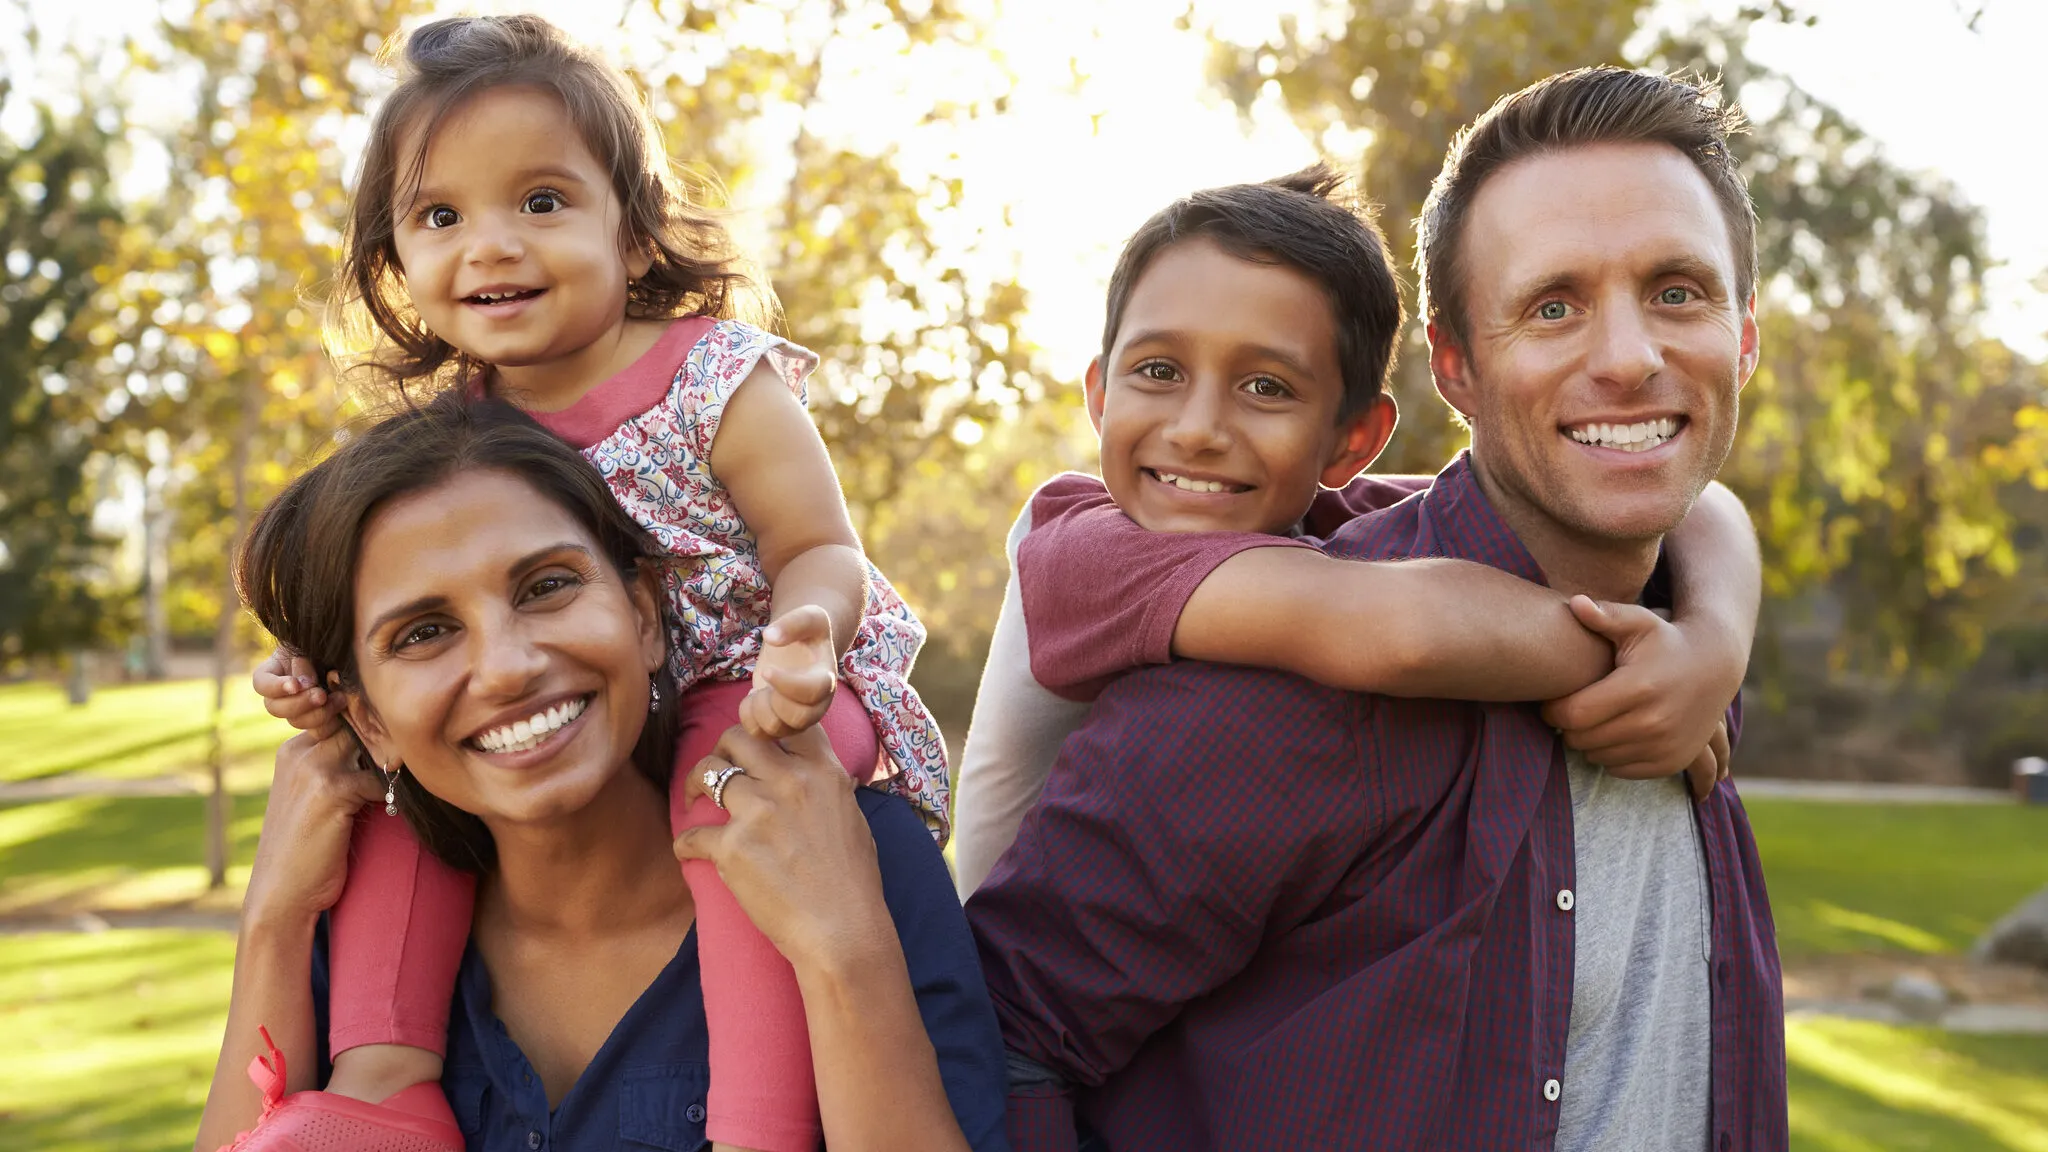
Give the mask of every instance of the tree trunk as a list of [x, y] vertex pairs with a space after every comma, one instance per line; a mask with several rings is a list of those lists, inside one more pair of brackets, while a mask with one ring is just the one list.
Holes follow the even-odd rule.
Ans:
[[143, 608], [144, 642], [140, 671], [143, 678], [154, 682], [167, 676], [169, 644], [168, 611], [168, 587], [171, 518], [166, 501], [167, 468], [152, 461], [144, 470], [143, 555]]
[[230, 540], [230, 559], [224, 580], [214, 647], [215, 690], [208, 761], [211, 788], [207, 808], [207, 861], [210, 889], [224, 889], [229, 855], [228, 831], [231, 801], [225, 783], [227, 730], [225, 712], [228, 675], [235, 662], [235, 626], [239, 613], [239, 602], [234, 580], [233, 556], [245, 532], [247, 516], [247, 487], [251, 439], [255, 436], [260, 398], [255, 373], [249, 373], [240, 383], [240, 416], [231, 455], [232, 525]]

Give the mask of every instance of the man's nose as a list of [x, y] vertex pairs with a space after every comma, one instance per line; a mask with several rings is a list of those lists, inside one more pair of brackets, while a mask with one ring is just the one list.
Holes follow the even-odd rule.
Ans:
[[1592, 344], [1588, 359], [1588, 372], [1600, 383], [1624, 389], [1634, 389], [1642, 386], [1663, 367], [1663, 349], [1641, 305], [1633, 300], [1621, 300], [1598, 309], [1593, 317]]
[[1223, 387], [1216, 384], [1199, 382], [1184, 392], [1184, 401], [1163, 430], [1163, 438], [1178, 451], [1192, 454], [1218, 450], [1228, 445], [1231, 439]]

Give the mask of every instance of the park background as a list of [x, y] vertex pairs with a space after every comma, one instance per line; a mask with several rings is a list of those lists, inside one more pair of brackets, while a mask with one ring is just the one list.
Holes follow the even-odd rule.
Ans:
[[[1323, 153], [1355, 172], [1404, 264], [1415, 214], [1452, 133], [1499, 95], [1550, 72], [1596, 62], [1717, 72], [1756, 121], [1740, 148], [1760, 215], [1762, 357], [1725, 479], [1748, 502], [1762, 538], [1768, 590], [1736, 763], [1760, 836], [1797, 1012], [1788, 1028], [1796, 1148], [2048, 1151], [2048, 1039], [1999, 1006], [2048, 1007], [2048, 976], [1973, 966], [1964, 955], [1986, 927], [2048, 881], [2048, 810], [1998, 800], [2016, 758], [2048, 753], [2048, 265], [2035, 51], [2048, 39], [2048, 7], [2028, 0], [1820, 0], [1743, 5], [1727, 0], [1281, 0], [725, 0], [566, 0], [462, 5], [376, 0], [0, 0], [0, 1037], [0, 1149], [187, 1148], [224, 1018], [236, 909], [280, 732], [246, 687], [262, 638], [232, 603], [225, 562], [246, 519], [361, 410], [327, 368], [319, 306], [367, 116], [390, 81], [373, 59], [389, 34], [456, 11], [540, 11], [633, 69], [705, 196], [723, 205], [782, 299], [787, 335], [823, 355], [813, 402], [868, 549], [931, 627], [915, 683], [958, 741], [1006, 573], [1000, 539], [1028, 491], [1056, 471], [1093, 465], [1077, 380], [1100, 334], [1101, 293], [1118, 244], [1149, 213], [1192, 187], [1279, 175]], [[1435, 471], [1463, 440], [1429, 385], [1419, 332], [1411, 332], [1396, 377], [1403, 422], [1378, 471]], [[1894, 995], [1899, 977], [1933, 979], [1955, 1003], [1909, 1020]], [[1780, 777], [1857, 785], [1766, 788]]]

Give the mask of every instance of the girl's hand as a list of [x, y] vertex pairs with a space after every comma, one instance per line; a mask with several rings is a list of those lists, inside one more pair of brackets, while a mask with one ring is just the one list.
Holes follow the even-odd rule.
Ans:
[[[1615, 644], [1616, 668], [1608, 676], [1579, 692], [1544, 705], [1544, 718], [1563, 733], [1566, 745], [1584, 753], [1588, 761], [1619, 777], [1637, 779], [1668, 776], [1700, 766], [1693, 782], [1696, 796], [1705, 773], [1704, 758], [1714, 756], [1713, 740], [1719, 728], [1722, 748], [1726, 749], [1725, 714], [1729, 699], [1719, 694], [1723, 681], [1687, 642], [1683, 631], [1649, 610], [1631, 604], [1597, 603], [1584, 596], [1574, 596], [1569, 606], [1581, 624]], [[1712, 774], [1718, 779], [1728, 758], [1724, 751], [1716, 759]]]
[[753, 673], [754, 690], [742, 703], [739, 712], [741, 722], [751, 734], [769, 739], [781, 739], [818, 724], [829, 708], [836, 684], [836, 654], [829, 615], [820, 606], [803, 604], [777, 619], [764, 630], [762, 654]]
[[280, 748], [245, 903], [249, 916], [309, 921], [336, 903], [346, 880], [347, 856], [355, 816], [366, 802], [382, 800], [383, 784], [376, 774], [356, 768], [357, 745], [353, 734], [337, 719], [321, 727], [298, 733]]
[[709, 794], [703, 783], [704, 772], [738, 765], [745, 773], [730, 776], [723, 792], [729, 823], [688, 829], [673, 842], [678, 859], [710, 859], [738, 902], [762, 933], [797, 967], [860, 956], [880, 942], [895, 946], [895, 930], [884, 903], [873, 836], [855, 798], [855, 783], [835, 757], [824, 734], [814, 726], [779, 743], [734, 727], [726, 732], [713, 753], [688, 773], [685, 790], [690, 797]]
[[312, 665], [304, 658], [279, 647], [252, 673], [252, 686], [263, 699], [266, 711], [302, 730], [320, 729], [332, 723], [341, 715], [343, 703], [320, 685]]

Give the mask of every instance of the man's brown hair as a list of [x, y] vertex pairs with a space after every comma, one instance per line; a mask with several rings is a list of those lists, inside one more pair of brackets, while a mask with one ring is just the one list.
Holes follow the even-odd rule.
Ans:
[[1748, 300], [1757, 279], [1754, 209], [1727, 142], [1747, 126], [1741, 110], [1724, 100], [1717, 81], [1596, 66], [1554, 75], [1504, 97], [1454, 138], [1417, 223], [1417, 261], [1423, 318], [1462, 346], [1466, 341], [1466, 287], [1460, 261], [1466, 214], [1488, 177], [1520, 159], [1606, 142], [1666, 144], [1684, 154], [1707, 180], [1726, 220], [1735, 260], [1738, 300]]

